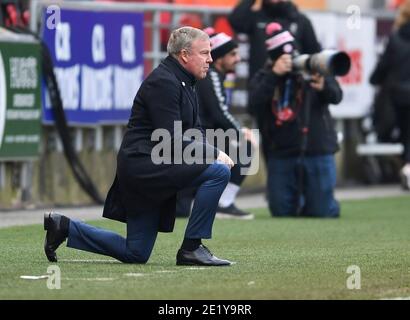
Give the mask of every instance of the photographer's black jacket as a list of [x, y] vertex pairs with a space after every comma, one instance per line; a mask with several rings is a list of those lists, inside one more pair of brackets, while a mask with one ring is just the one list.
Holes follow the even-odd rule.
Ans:
[[312, 54], [320, 51], [320, 46], [317, 40], [311, 23], [307, 17], [299, 11], [293, 3], [289, 2], [283, 3], [283, 7], [281, 12], [272, 11], [265, 7], [260, 10], [255, 12], [251, 10], [254, 0], [242, 0], [228, 17], [229, 22], [236, 33], [244, 33], [249, 36], [250, 46], [250, 57], [249, 62], [250, 74], [249, 79], [263, 66], [268, 56], [266, 50], [265, 42], [267, 38], [265, 31], [266, 26], [271, 22], [276, 22], [281, 24], [283, 28], [289, 30], [295, 36], [296, 42], [300, 45], [298, 49], [301, 53]]
[[225, 77], [222, 73], [218, 72], [215, 68], [211, 67], [205, 79], [197, 82], [197, 92], [199, 100], [199, 104], [200, 108], [199, 111], [201, 123], [204, 129], [222, 129], [225, 131], [229, 129], [235, 129], [239, 135], [240, 133], [241, 127], [229, 111], [228, 107], [226, 104], [226, 93], [223, 85]]
[[[285, 122], [279, 126], [276, 123], [271, 108], [274, 90], [284, 78], [276, 76], [272, 71], [272, 65], [268, 65], [254, 76], [250, 84], [250, 88], [249, 107], [251, 112], [256, 118], [261, 132], [263, 149], [265, 156], [272, 156], [282, 157], [297, 156], [301, 154], [302, 128], [304, 121], [304, 110], [302, 109], [298, 115], [298, 118], [291, 122]], [[318, 92], [310, 88], [311, 96], [309, 128], [308, 141], [306, 155], [310, 156], [332, 154], [338, 151], [338, 147], [336, 133], [334, 129], [334, 123], [328, 107], [329, 103], [338, 104], [342, 99], [342, 91], [337, 81], [331, 77], [325, 78], [325, 87], [322, 92]]]
[[390, 81], [397, 82], [409, 81], [410, 77], [410, 22], [408, 22], [390, 36], [386, 48], [370, 78], [370, 83], [374, 85], [381, 85], [385, 80], [389, 79]]

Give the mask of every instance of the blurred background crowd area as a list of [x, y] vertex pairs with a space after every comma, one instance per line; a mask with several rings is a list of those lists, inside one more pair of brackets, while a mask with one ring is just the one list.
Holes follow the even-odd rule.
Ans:
[[[91, 204], [96, 201], [84, 191], [90, 183], [102, 196], [107, 192], [115, 173], [116, 156], [127, 121], [133, 98], [141, 81], [166, 55], [166, 45], [170, 30], [185, 25], [201, 28], [212, 26], [218, 31], [236, 36], [243, 61], [237, 65], [236, 74], [228, 77], [225, 85], [232, 111], [244, 125], [255, 128], [254, 122], [247, 112], [247, 84], [249, 73], [249, 45], [247, 35], [235, 34], [226, 18], [239, 0], [153, 0], [149, 1], [113, 0], [56, 1], [38, 0], [26, 1], [0, 0], [0, 96], [0, 139], [0, 209], [65, 205]], [[377, 89], [369, 84], [369, 78], [392, 30], [395, 17], [402, 0], [358, 0], [354, 1], [320, 0], [293, 0], [311, 19], [318, 37], [323, 47], [335, 47], [348, 53], [353, 61], [351, 73], [340, 79], [345, 95], [343, 103], [332, 110], [336, 123], [341, 149], [337, 156], [339, 187], [362, 184], [398, 183], [402, 148], [395, 138], [381, 139], [375, 131], [373, 107]], [[44, 62], [38, 42], [43, 42], [50, 50], [66, 116], [67, 128], [65, 133], [69, 138], [73, 153], [67, 152], [67, 143], [62, 142], [62, 126], [54, 117], [41, 66]], [[132, 62], [124, 65], [124, 52], [107, 42], [121, 37], [127, 23], [135, 28], [129, 41], [133, 42], [130, 53]], [[266, 174], [263, 161], [259, 161], [259, 174], [247, 178], [242, 192], [253, 192], [265, 190]], [[102, 57], [105, 69], [94, 68], [101, 36], [105, 36], [106, 54]], [[45, 27], [56, 14], [54, 5], [61, 9], [62, 26], [54, 28]], [[97, 33], [97, 40], [85, 37], [88, 29], [95, 30], [96, 24], [108, 27]], [[40, 40], [30, 39], [24, 34], [24, 28], [38, 35]], [[97, 54], [91, 58], [82, 53], [95, 46]], [[93, 93], [89, 95], [79, 95], [82, 90]], [[355, 25], [349, 27], [349, 20], [353, 19]], [[30, 83], [29, 75], [36, 78]], [[112, 97], [104, 97], [108, 91]], [[81, 82], [77, 76], [81, 72]], [[101, 19], [102, 12], [107, 16]]]

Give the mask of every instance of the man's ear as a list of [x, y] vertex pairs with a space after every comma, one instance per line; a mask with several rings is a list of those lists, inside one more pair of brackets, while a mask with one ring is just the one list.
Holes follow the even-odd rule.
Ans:
[[187, 50], [186, 49], [182, 49], [184, 50], [181, 50], [181, 54], [180, 56], [183, 62], [186, 63], [188, 62], [188, 56], [189, 54]]

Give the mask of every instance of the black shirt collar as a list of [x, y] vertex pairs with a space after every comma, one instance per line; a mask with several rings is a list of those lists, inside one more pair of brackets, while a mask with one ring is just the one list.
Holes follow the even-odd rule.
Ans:
[[163, 63], [168, 67], [176, 74], [177, 78], [183, 81], [192, 86], [194, 86], [196, 82], [196, 81], [195, 77], [180, 64], [178, 60], [171, 56], [167, 56]]

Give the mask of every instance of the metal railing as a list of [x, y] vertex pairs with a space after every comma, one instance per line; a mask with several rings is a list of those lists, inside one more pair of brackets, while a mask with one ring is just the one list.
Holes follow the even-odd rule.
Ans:
[[[147, 60], [152, 60], [154, 68], [159, 65], [160, 61], [166, 56], [166, 52], [161, 50], [161, 30], [165, 29], [172, 30], [180, 26], [179, 23], [181, 15], [189, 13], [193, 14], [197, 14], [201, 16], [204, 25], [212, 25], [212, 16], [221, 16], [229, 14], [233, 8], [229, 7], [216, 7], [168, 4], [133, 3], [115, 2], [71, 1], [47, 0], [32, 0], [30, 9], [31, 15], [30, 29], [35, 32], [38, 32], [38, 28], [41, 16], [42, 8], [53, 6], [57, 6], [61, 8], [81, 10], [110, 11], [141, 12], [152, 14], [152, 21], [144, 21], [144, 29], [151, 29], [151, 39], [152, 49], [144, 48], [143, 58]], [[172, 17], [170, 24], [161, 24], [160, 18], [161, 13], [170, 13]]]

